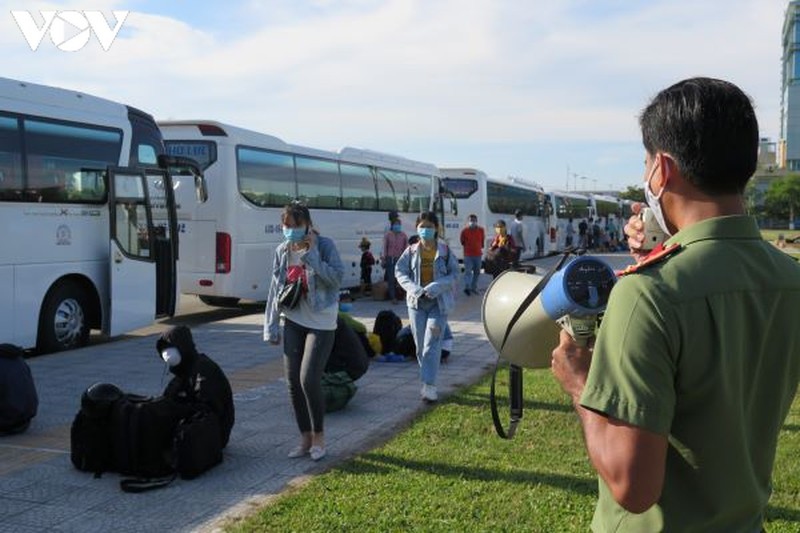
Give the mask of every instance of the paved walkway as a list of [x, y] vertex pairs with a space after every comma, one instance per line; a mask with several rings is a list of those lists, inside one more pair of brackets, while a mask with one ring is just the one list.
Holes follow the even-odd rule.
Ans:
[[[99, 479], [73, 468], [69, 456], [69, 427], [79, 407], [80, 395], [86, 387], [98, 381], [114, 383], [127, 391], [153, 395], [160, 394], [170, 377], [155, 350], [156, 335], [127, 338], [74, 351], [29, 359], [40, 398], [39, 413], [26, 433], [0, 439], [0, 532], [80, 531], [95, 532], [216, 531], [228, 519], [245, 514], [304, 477], [322, 472], [392, 436], [424, 407], [419, 398], [418, 366], [414, 363], [372, 363], [368, 372], [357, 382], [358, 391], [345, 410], [325, 416], [328, 456], [317, 464], [308, 459], [287, 459], [287, 452], [299, 439], [283, 379], [280, 349], [261, 342], [261, 313], [198, 326], [192, 330], [197, 348], [211, 356], [227, 373], [234, 390], [236, 421], [223, 463], [193, 481], [177, 480], [167, 488], [140, 494], [122, 493], [117, 474], [105, 474]], [[478, 380], [490, 367], [496, 355], [486, 339], [480, 319], [481, 298], [461, 296], [449, 320], [455, 336], [454, 353], [440, 371], [439, 388], [442, 397]], [[352, 314], [370, 328], [379, 309], [392, 308], [408, 323], [405, 306], [368, 300], [356, 300]]]

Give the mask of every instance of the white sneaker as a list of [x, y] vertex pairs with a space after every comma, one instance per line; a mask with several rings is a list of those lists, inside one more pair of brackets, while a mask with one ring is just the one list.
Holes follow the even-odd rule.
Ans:
[[422, 385], [421, 394], [422, 400], [428, 402], [434, 402], [438, 401], [438, 396], [437, 391], [435, 386], [431, 385], [424, 384]]

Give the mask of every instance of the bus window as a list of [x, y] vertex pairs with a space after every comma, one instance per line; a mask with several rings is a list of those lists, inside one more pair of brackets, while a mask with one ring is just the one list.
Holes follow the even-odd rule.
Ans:
[[535, 191], [513, 186], [488, 182], [487, 187], [488, 207], [491, 212], [500, 214], [505, 213], [514, 213], [518, 208], [522, 211], [524, 215], [533, 216], [540, 216], [542, 209], [543, 195]]
[[189, 157], [195, 161], [202, 171], [207, 170], [217, 159], [217, 146], [215, 142], [207, 141], [165, 141], [166, 153], [171, 156]]
[[340, 165], [342, 188], [342, 207], [346, 209], [361, 210], [376, 210], [378, 206], [375, 185], [375, 181], [369, 168], [365, 166], [342, 163]]
[[431, 203], [432, 177], [423, 175], [409, 173], [407, 176], [409, 191], [409, 207], [408, 211], [414, 213], [418, 213], [429, 210]]
[[406, 190], [405, 179], [405, 173], [383, 169], [377, 169], [378, 209], [382, 211], [389, 211], [394, 210], [403, 211], [402, 199]]
[[237, 152], [237, 170], [239, 189], [242, 195], [253, 204], [264, 207], [268, 206], [283, 207], [295, 199], [297, 195], [294, 174], [294, 166], [293, 157], [288, 154], [274, 152], [243, 147], [238, 147]]
[[17, 119], [0, 115], [0, 200], [20, 200], [23, 186], [20, 141], [20, 136]]
[[80, 125], [73, 125], [29, 119], [25, 119], [24, 124], [28, 177], [26, 195], [35, 201], [48, 202], [98, 202], [97, 189], [84, 190], [80, 181], [82, 169], [95, 169], [117, 164], [122, 137], [119, 131], [99, 127]]
[[477, 191], [479, 187], [477, 179], [461, 178], [441, 178], [441, 184], [446, 191], [446, 192], [450, 193], [453, 198], [458, 199], [465, 199], [470, 197]]
[[157, 154], [156, 149], [154, 146], [146, 144], [140, 144], [137, 149], [137, 157], [139, 165], [152, 166], [157, 166]]
[[303, 156], [295, 156], [295, 160], [297, 175], [297, 182], [298, 198], [310, 208], [324, 208], [335, 209], [339, 207], [340, 201], [340, 186], [338, 162]]

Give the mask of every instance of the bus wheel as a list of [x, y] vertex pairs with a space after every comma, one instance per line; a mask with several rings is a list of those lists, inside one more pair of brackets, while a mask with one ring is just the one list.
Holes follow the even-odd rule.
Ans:
[[215, 307], [236, 307], [241, 299], [232, 297], [219, 297], [204, 295], [199, 295], [199, 298], [204, 304]]
[[88, 300], [84, 292], [79, 285], [73, 282], [64, 282], [52, 288], [43, 305], [39, 323], [37, 345], [37, 349], [41, 352], [46, 353], [66, 350], [88, 345], [90, 329], [87, 319]]

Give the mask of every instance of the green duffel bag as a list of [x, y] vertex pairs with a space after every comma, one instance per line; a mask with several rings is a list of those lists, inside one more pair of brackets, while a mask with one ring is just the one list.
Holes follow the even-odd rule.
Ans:
[[322, 387], [325, 400], [326, 413], [337, 411], [343, 409], [354, 395], [357, 389], [356, 385], [345, 371], [322, 374]]

